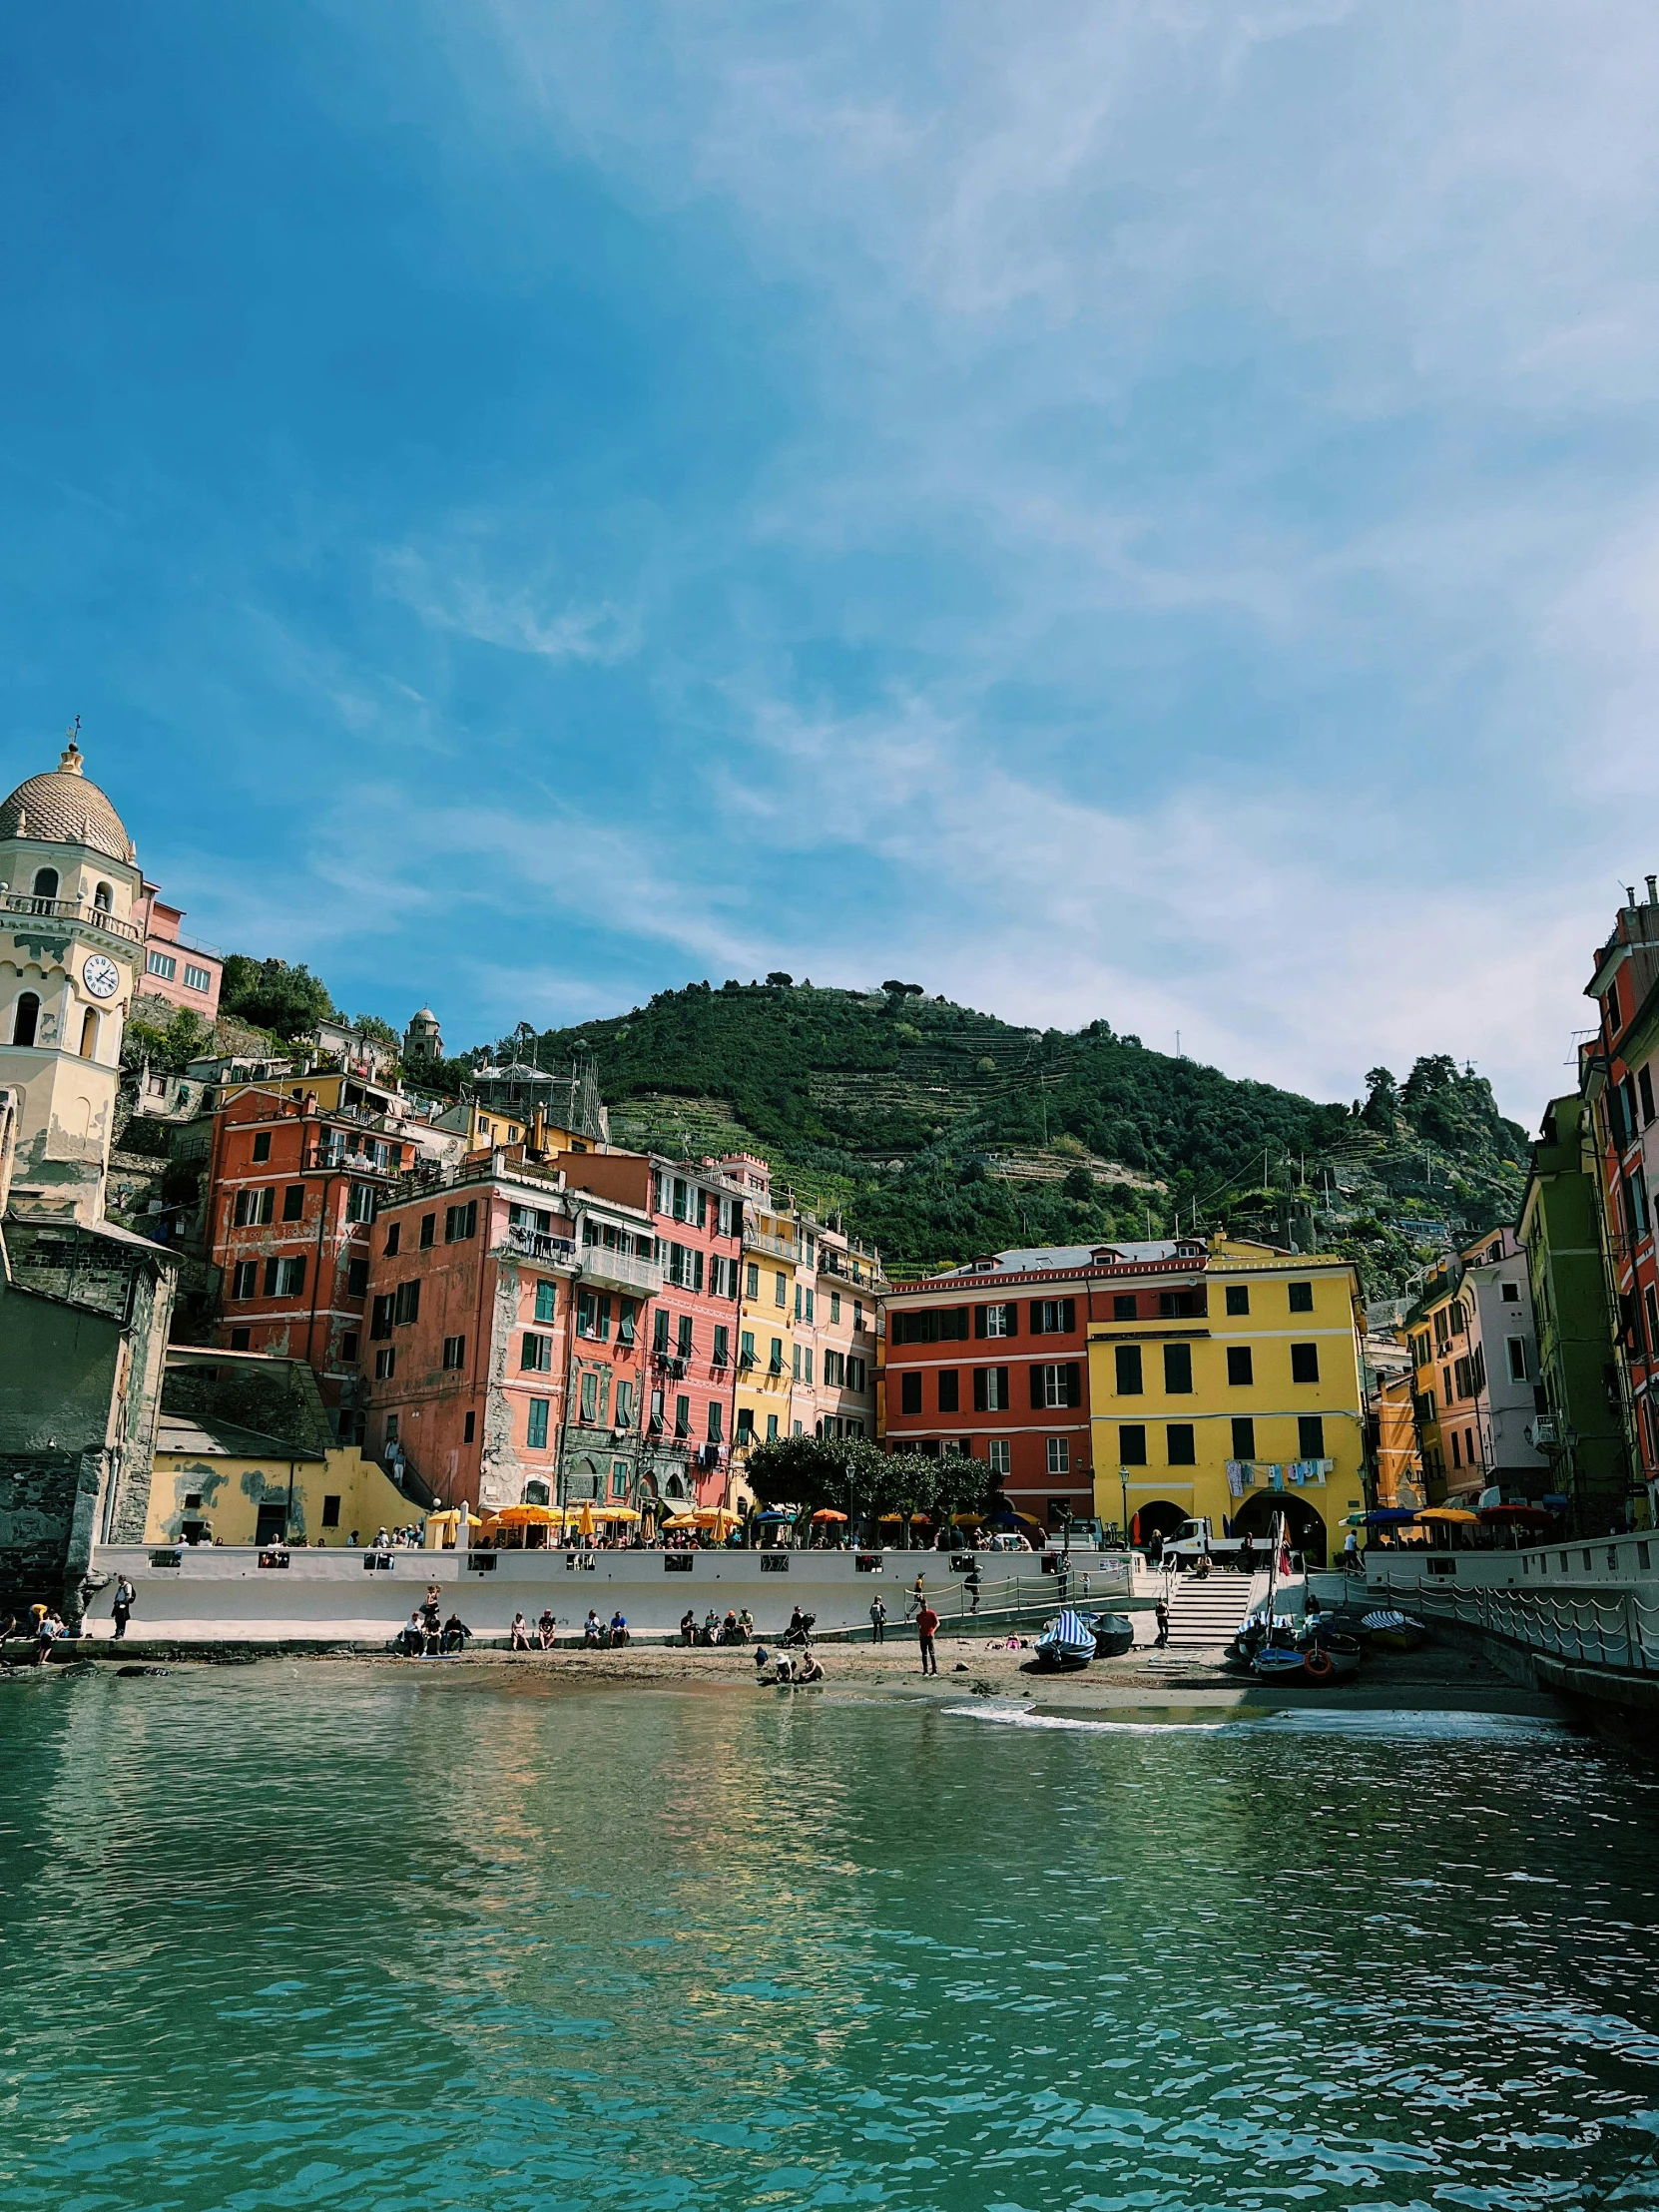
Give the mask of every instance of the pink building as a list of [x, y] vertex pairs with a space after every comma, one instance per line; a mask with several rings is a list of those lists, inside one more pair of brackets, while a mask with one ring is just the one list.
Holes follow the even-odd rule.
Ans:
[[142, 995], [157, 997], [211, 1021], [217, 1016], [223, 976], [223, 958], [219, 951], [182, 935], [179, 926], [185, 911], [160, 899], [159, 886], [145, 879], [133, 916], [143, 932], [138, 989]]

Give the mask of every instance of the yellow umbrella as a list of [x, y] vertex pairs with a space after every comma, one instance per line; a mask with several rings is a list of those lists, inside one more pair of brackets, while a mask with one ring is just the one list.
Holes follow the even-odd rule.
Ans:
[[722, 1527], [736, 1525], [743, 1516], [725, 1507], [699, 1508], [691, 1517], [697, 1525], [704, 1527]]
[[577, 1530], [580, 1537], [590, 1541], [594, 1532], [594, 1516], [591, 1501], [583, 1500], [577, 1520]]
[[952, 1515], [952, 1525], [959, 1527], [971, 1527], [981, 1525], [984, 1516], [976, 1511]]
[[682, 1529], [695, 1527], [700, 1523], [702, 1516], [693, 1512], [682, 1511], [669, 1516], [660, 1524], [666, 1529]]
[[513, 1527], [534, 1525], [551, 1526], [560, 1524], [564, 1518], [562, 1510], [556, 1507], [532, 1503], [518, 1503], [501, 1509], [493, 1518], [497, 1525]]
[[1472, 1511], [1455, 1507], [1440, 1506], [1426, 1508], [1418, 1513], [1417, 1520], [1425, 1522], [1437, 1522], [1449, 1524], [1478, 1524], [1479, 1515]]
[[635, 1509], [624, 1505], [600, 1507], [596, 1513], [596, 1518], [603, 1521], [616, 1522], [636, 1522], [643, 1516]]

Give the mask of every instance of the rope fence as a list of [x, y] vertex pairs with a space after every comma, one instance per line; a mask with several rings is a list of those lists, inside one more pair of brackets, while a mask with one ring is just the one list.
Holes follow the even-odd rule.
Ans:
[[1414, 1584], [1396, 1589], [1389, 1577], [1382, 1585], [1388, 1597], [1429, 1617], [1439, 1616], [1559, 1658], [1626, 1670], [1659, 1671], [1659, 1605], [1630, 1591], [1607, 1594], [1562, 1594], [1481, 1588], [1423, 1590]]

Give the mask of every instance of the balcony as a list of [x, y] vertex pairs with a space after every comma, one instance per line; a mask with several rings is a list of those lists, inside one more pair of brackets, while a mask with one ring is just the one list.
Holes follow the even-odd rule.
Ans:
[[303, 1156], [302, 1165], [304, 1171], [347, 1172], [388, 1184], [397, 1180], [403, 1172], [400, 1166], [377, 1164], [370, 1154], [348, 1151], [343, 1147], [319, 1145], [307, 1149]]
[[521, 1257], [551, 1265], [569, 1266], [574, 1262], [577, 1250], [574, 1240], [511, 1225], [505, 1231], [494, 1249], [496, 1254]]
[[653, 1258], [649, 1259], [598, 1244], [582, 1246], [579, 1256], [581, 1280], [597, 1288], [639, 1298], [656, 1297], [663, 1289], [663, 1267]]
[[793, 1240], [783, 1238], [755, 1229], [745, 1228], [742, 1243], [745, 1252], [755, 1251], [779, 1257], [793, 1262], [798, 1258], [797, 1249]]
[[36, 897], [26, 893], [6, 892], [0, 895], [0, 911], [88, 925], [111, 936], [135, 942], [141, 939], [142, 933], [138, 925], [121, 919], [89, 901], [61, 898]]

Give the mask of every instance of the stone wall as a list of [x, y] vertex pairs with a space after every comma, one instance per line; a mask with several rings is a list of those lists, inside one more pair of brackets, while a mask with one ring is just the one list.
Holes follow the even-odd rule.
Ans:
[[72, 1621], [83, 1608], [82, 1580], [87, 1570], [106, 1458], [102, 1450], [38, 1449], [25, 1452], [0, 1452], [0, 1622], [13, 1615], [26, 1620], [28, 1606], [40, 1601], [56, 1606]]

